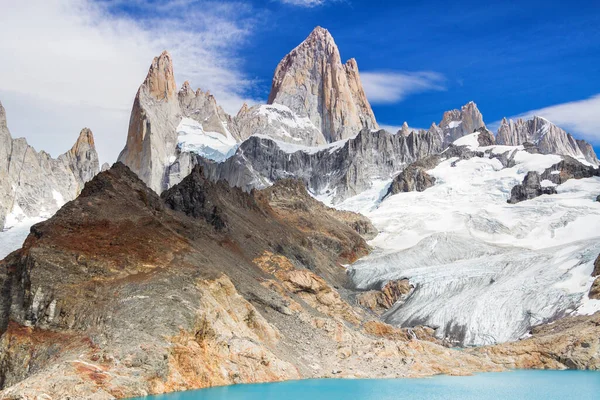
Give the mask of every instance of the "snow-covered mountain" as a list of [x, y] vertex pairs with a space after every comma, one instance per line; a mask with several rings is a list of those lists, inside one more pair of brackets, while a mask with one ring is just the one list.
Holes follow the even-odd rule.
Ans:
[[70, 150], [55, 159], [43, 151], [37, 151], [23, 138], [13, 139], [9, 130], [5, 110], [0, 102], [0, 259], [20, 245], [26, 236], [31, 225], [54, 214], [64, 203], [73, 199], [79, 194], [85, 183], [93, 178], [99, 170], [99, 163], [91, 130], [84, 128], [80, 133], [76, 142]]
[[577, 140], [572, 136], [559, 127], [553, 124], [545, 118], [535, 116], [531, 119], [527, 120], [519, 119], [516, 121], [503, 119], [497, 133], [496, 142], [501, 145], [521, 145], [527, 142], [534, 144], [542, 154], [555, 154], [568, 155], [591, 163], [597, 165], [598, 161], [592, 146], [588, 143], [582, 140]]
[[527, 335], [531, 327], [573, 313], [589, 313], [600, 309], [600, 300], [588, 299], [594, 261], [600, 252], [600, 202], [595, 200], [600, 193], [600, 170], [592, 169], [587, 178], [566, 180], [558, 186], [547, 178], [540, 185], [555, 187], [556, 194], [544, 195], [516, 204], [507, 203], [513, 187], [520, 184], [530, 170], [552, 178], [572, 174], [571, 166], [581, 163], [565, 164], [559, 155], [529, 153], [521, 146], [480, 146], [476, 132], [457, 140], [453, 147], [440, 155], [437, 164], [425, 169], [436, 183], [422, 191], [400, 192], [387, 197], [390, 180], [380, 182], [372, 188], [339, 204], [338, 208], [360, 212], [369, 217], [381, 233], [370, 243], [376, 251], [349, 267], [349, 273], [356, 286], [363, 289], [382, 288], [389, 280], [408, 279], [415, 288], [406, 300], [399, 302], [383, 316], [387, 322], [402, 326], [428, 325], [437, 328], [436, 335], [462, 345], [478, 345], [515, 340]]

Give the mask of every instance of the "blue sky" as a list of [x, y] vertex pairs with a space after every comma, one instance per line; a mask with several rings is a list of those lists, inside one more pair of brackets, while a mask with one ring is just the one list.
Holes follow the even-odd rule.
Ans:
[[356, 57], [366, 91], [380, 125], [397, 126], [406, 121], [413, 127], [427, 127], [434, 121], [438, 123], [444, 111], [458, 107], [473, 99], [478, 105], [487, 124], [493, 126], [503, 117], [539, 114], [593, 143], [600, 154], [600, 6], [597, 1], [543, 2], [451, 1], [267, 0], [262, 1], [146, 0], [30, 0], [38, 5], [0, 0], [4, 11], [0, 18], [0, 52], [13, 55], [0, 65], [0, 99], [6, 107], [13, 136], [24, 136], [34, 145], [55, 155], [68, 149], [83, 125], [93, 128], [102, 159], [113, 161], [124, 143], [132, 100], [153, 56], [168, 48], [173, 56], [178, 85], [189, 79], [194, 87], [211, 90], [227, 111], [234, 114], [243, 101], [264, 103], [269, 93], [272, 74], [279, 60], [306, 37], [317, 24], [330, 30], [344, 59]]

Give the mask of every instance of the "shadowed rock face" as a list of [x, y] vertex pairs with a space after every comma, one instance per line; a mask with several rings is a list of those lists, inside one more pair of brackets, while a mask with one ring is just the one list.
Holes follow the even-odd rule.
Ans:
[[600, 168], [595, 168], [584, 164], [569, 156], [565, 156], [563, 160], [546, 169], [541, 175], [534, 171], [530, 171], [525, 177], [523, 183], [514, 187], [511, 191], [511, 198], [507, 201], [510, 203], [516, 203], [537, 197], [543, 194], [555, 194], [556, 190], [554, 186], [549, 186], [543, 187], [541, 181], [548, 181], [555, 185], [561, 184], [570, 179], [579, 179], [600, 176]]
[[522, 184], [514, 186], [511, 191], [511, 198], [506, 202], [514, 204], [526, 200], [532, 199], [544, 194], [556, 194], [556, 189], [553, 187], [542, 187], [539, 173], [530, 170], [525, 177]]
[[5, 110], [0, 103], [0, 231], [4, 226], [6, 216], [12, 212], [26, 217], [49, 216], [67, 201], [74, 199], [80, 192], [85, 182], [89, 181], [99, 170], [98, 156], [95, 149], [93, 134], [87, 127], [82, 130], [76, 142], [70, 150], [54, 159], [47, 153], [43, 151], [38, 152], [22, 138], [13, 139], [8, 128]]
[[385, 179], [402, 169], [404, 164], [441, 151], [441, 139], [436, 132], [413, 132], [407, 136], [392, 134], [383, 130], [375, 132], [364, 129], [354, 138], [350, 139], [340, 147], [311, 153], [300, 151], [292, 153], [282, 150], [276, 142], [266, 138], [252, 137], [241, 144], [234, 156], [221, 163], [215, 163], [197, 156], [181, 157], [171, 167], [170, 173], [175, 180], [185, 175], [184, 169], [190, 170], [196, 164], [202, 165], [207, 176], [214, 181], [221, 179], [232, 185], [248, 191], [254, 188], [263, 188], [278, 180], [292, 176], [303, 181], [312, 192], [322, 194], [328, 190], [332, 191], [331, 196], [335, 202], [359, 193], [370, 187], [372, 180], [378, 178]]
[[[348, 302], [349, 290], [344, 288], [346, 273], [340, 262], [349, 262], [368, 251], [367, 245], [353, 228], [362, 217], [330, 209], [310, 197], [302, 185], [295, 181], [280, 182], [266, 191], [249, 193], [204, 179], [199, 168], [181, 183], [165, 193], [161, 199], [124, 165], [118, 163], [86, 184], [80, 196], [43, 223], [37, 224], [21, 249], [8, 256], [0, 265], [0, 397], [7, 399], [41, 396], [109, 399], [236, 383], [262, 382], [311, 377], [349, 376], [370, 377], [419, 376], [449, 372], [456, 374], [495, 369], [491, 363], [437, 345], [430, 329], [415, 329], [416, 335], [372, 319]], [[213, 208], [219, 208], [219, 218], [226, 224], [215, 223]]]
[[318, 26], [301, 44], [284, 57], [276, 68], [269, 97], [268, 104], [278, 103], [286, 106], [301, 117], [308, 117], [321, 132], [326, 142], [331, 142], [355, 136], [362, 128], [377, 129], [376, 121], [361, 84], [356, 60], [352, 59], [342, 64], [338, 48], [329, 32]]
[[410, 164], [399, 174], [393, 180], [386, 196], [393, 195], [402, 192], [418, 191], [421, 192], [435, 184], [435, 178], [429, 175], [426, 171], [435, 168], [441, 160], [441, 156], [433, 155]]

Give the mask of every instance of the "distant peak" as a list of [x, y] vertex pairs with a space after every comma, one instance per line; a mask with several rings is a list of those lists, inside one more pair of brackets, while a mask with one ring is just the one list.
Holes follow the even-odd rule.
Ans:
[[92, 148], [96, 147], [95, 146], [94, 137], [92, 131], [88, 128], [86, 127], [81, 130], [78, 138], [74, 146], [73, 145], [73, 149], [78, 149], [82, 147], [80, 146], [87, 145]]

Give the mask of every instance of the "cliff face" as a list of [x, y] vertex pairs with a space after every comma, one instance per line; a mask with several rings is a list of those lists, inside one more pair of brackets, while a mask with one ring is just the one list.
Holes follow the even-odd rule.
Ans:
[[13, 139], [8, 129], [5, 110], [0, 103], [0, 229], [4, 227], [7, 215], [12, 214], [15, 219], [27, 217], [48, 216], [52, 214], [66, 202], [76, 197], [83, 187], [84, 183], [90, 180], [99, 170], [99, 164], [92, 133], [89, 129], [83, 128], [75, 144], [69, 151], [55, 159], [43, 151], [38, 152], [32, 147], [23, 138]]
[[117, 159], [130, 168], [151, 188], [159, 193], [166, 188], [164, 176], [165, 169], [176, 152], [177, 138], [176, 129], [181, 119], [181, 112], [176, 87], [171, 56], [165, 51], [158, 57], [154, 58], [146, 78], [137, 92], [132, 109], [126, 145]]
[[313, 377], [381, 377], [422, 376], [441, 373], [461, 374], [497, 368], [472, 356], [437, 345], [428, 329], [414, 329], [413, 333], [378, 322], [352, 304], [342, 263], [347, 263], [368, 252], [368, 246], [355, 230], [369, 230], [369, 223], [359, 216], [328, 209], [309, 196], [302, 185], [286, 180], [263, 192], [244, 193], [221, 182], [211, 183], [197, 167], [185, 180], [159, 197], [121, 163], [116, 164], [87, 183], [79, 198], [67, 204], [50, 219], [34, 226], [22, 249], [10, 255], [0, 264], [0, 375], [1, 397], [8, 399], [46, 395], [53, 397], [116, 398], [236, 383], [262, 382]]
[[361, 84], [357, 64], [354, 58], [342, 65], [339, 51], [330, 33], [325, 29], [318, 27], [301, 44], [284, 57], [276, 68], [268, 101], [269, 105], [275, 103], [287, 106], [300, 117], [307, 117], [321, 132], [326, 142], [331, 142], [355, 136], [362, 128], [377, 129], [376, 121]]
[[432, 131], [412, 132], [409, 136], [395, 135], [383, 130], [375, 132], [365, 129], [355, 137], [339, 144], [317, 151], [293, 151], [271, 139], [262, 137], [252, 137], [243, 142], [232, 157], [221, 163], [217, 163], [192, 155], [182, 155], [170, 168], [170, 178], [176, 182], [195, 165], [202, 165], [208, 177], [212, 180], [225, 180], [230, 184], [246, 190], [265, 188], [277, 180], [292, 176], [302, 180], [312, 192], [328, 197], [335, 203], [371, 187], [373, 179], [387, 179], [400, 170], [404, 164], [441, 151], [441, 139], [437, 132]]
[[205, 131], [218, 133], [226, 137], [232, 137], [239, 141], [245, 138], [238, 132], [233, 118], [224, 111], [218, 104], [214, 96], [209, 91], [205, 92], [200, 89], [193, 91], [188, 81], [185, 81], [178, 94], [179, 102], [183, 115], [195, 120], [200, 123]]

